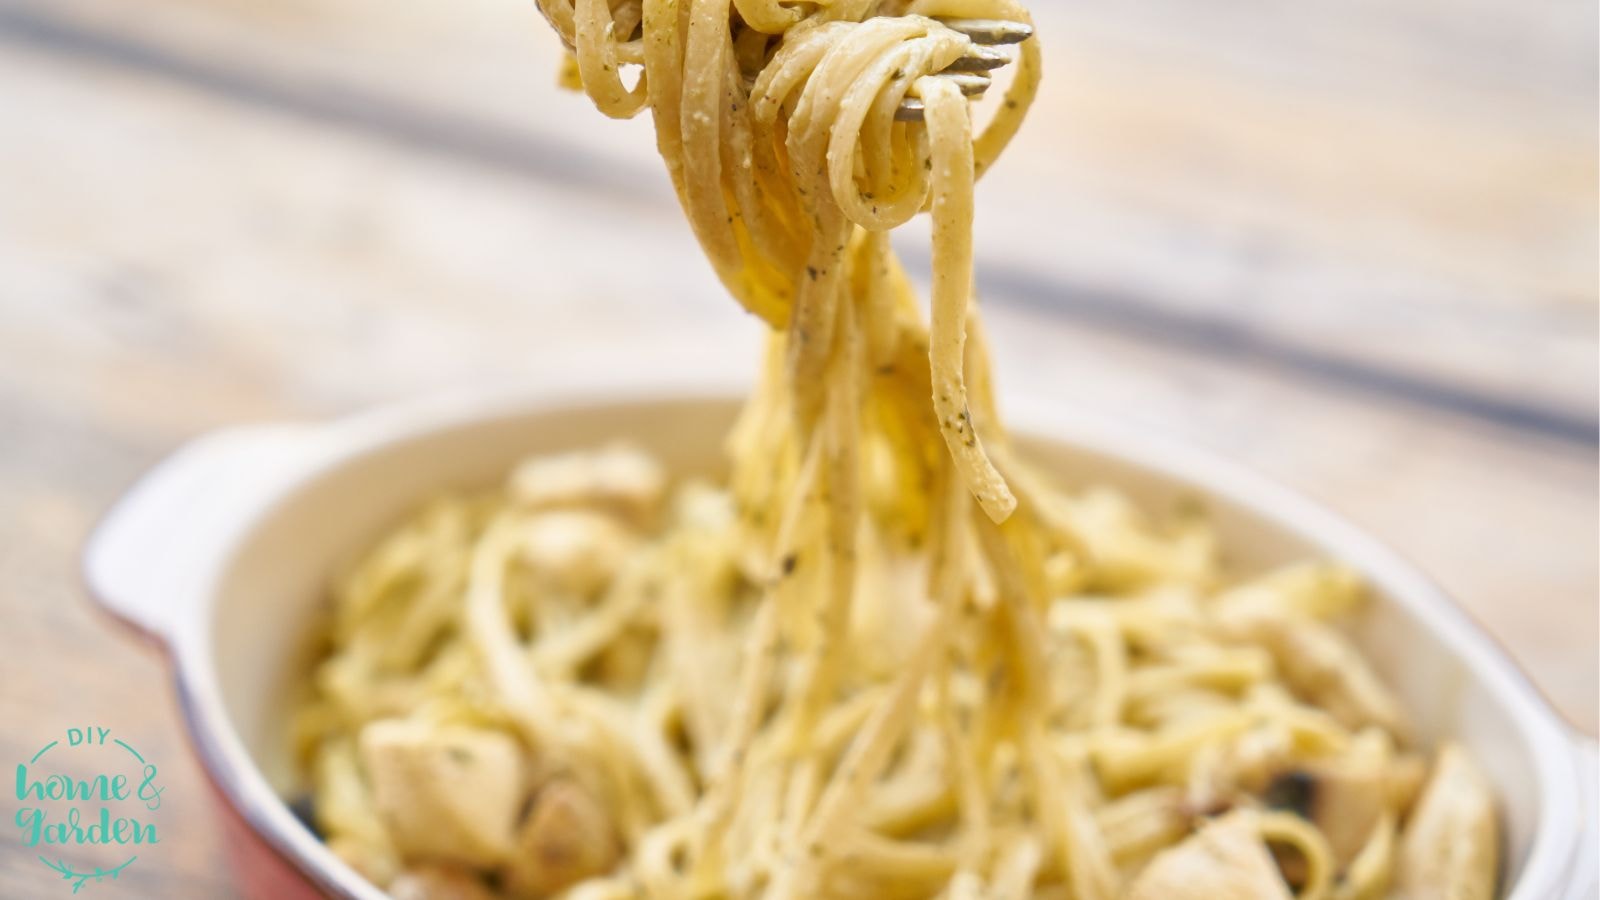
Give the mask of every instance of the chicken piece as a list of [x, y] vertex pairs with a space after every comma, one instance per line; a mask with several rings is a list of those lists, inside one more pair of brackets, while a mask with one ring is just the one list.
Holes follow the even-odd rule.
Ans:
[[558, 776], [540, 788], [534, 798], [531, 810], [516, 837], [514, 851], [505, 869], [504, 885], [512, 896], [532, 900], [551, 896], [583, 880], [605, 874], [617, 864], [621, 850], [611, 821], [592, 795], [575, 780]]
[[1410, 731], [1399, 703], [1356, 648], [1337, 629], [1316, 620], [1253, 612], [1222, 619], [1222, 627], [1228, 638], [1253, 640], [1266, 646], [1295, 694], [1313, 706], [1321, 707], [1348, 728], [1359, 729], [1375, 726], [1403, 740]]
[[1317, 763], [1280, 774], [1267, 789], [1268, 804], [1294, 812], [1317, 826], [1327, 839], [1336, 864], [1342, 868], [1361, 850], [1382, 813], [1387, 782], [1378, 774], [1334, 763]]
[[1127, 895], [1128, 900], [1213, 900], [1218, 897], [1233, 900], [1291, 900], [1291, 895], [1259, 833], [1254, 812], [1239, 810], [1214, 820], [1183, 842], [1156, 855], [1138, 876]]
[[519, 555], [540, 585], [550, 590], [573, 597], [588, 598], [595, 596], [609, 584], [635, 546], [637, 540], [629, 530], [610, 516], [584, 510], [559, 510], [532, 516], [521, 523]]
[[368, 724], [360, 734], [361, 760], [372, 787], [375, 805], [402, 856], [482, 867], [499, 864], [510, 850], [524, 777], [520, 749], [513, 739], [497, 732], [458, 726], [437, 726], [405, 720], [385, 720]]
[[392, 900], [494, 900], [494, 895], [476, 874], [458, 868], [439, 866], [417, 866], [405, 870], [389, 884], [387, 891]]
[[1491, 900], [1496, 886], [1498, 839], [1494, 799], [1484, 776], [1458, 745], [1448, 744], [1440, 749], [1433, 773], [1401, 831], [1396, 887], [1404, 900]]
[[1337, 870], [1342, 871], [1364, 848], [1385, 812], [1394, 810], [1394, 758], [1391, 744], [1385, 735], [1371, 730], [1361, 735], [1351, 753], [1313, 760], [1278, 774], [1263, 794], [1268, 805], [1292, 812], [1314, 824], [1327, 840]]
[[592, 506], [612, 512], [638, 525], [648, 525], [659, 512], [667, 481], [664, 471], [655, 459], [637, 448], [622, 444], [614, 444], [601, 449], [530, 458], [516, 467], [510, 477], [510, 493], [518, 504], [528, 509], [551, 509]]

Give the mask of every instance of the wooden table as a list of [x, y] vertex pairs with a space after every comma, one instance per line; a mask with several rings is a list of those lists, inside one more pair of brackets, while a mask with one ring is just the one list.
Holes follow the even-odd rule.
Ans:
[[[113, 723], [165, 762], [172, 808], [165, 848], [102, 895], [225, 897], [233, 892], [159, 660], [92, 612], [75, 577], [76, 552], [89, 524], [140, 472], [189, 437], [232, 422], [328, 416], [432, 389], [517, 376], [548, 353], [660, 335], [706, 353], [750, 355], [752, 327], [715, 288], [652, 160], [647, 122], [610, 123], [552, 86], [556, 45], [526, 0], [276, 0], [0, 0], [0, 454], [0, 611], [4, 624], [1, 760], [27, 754], [43, 735], [80, 721]], [[1039, 10], [1050, 65], [1039, 107], [1016, 147], [981, 188], [980, 278], [1006, 389], [1116, 413], [1224, 452], [1330, 503], [1423, 564], [1509, 647], [1574, 723], [1594, 730], [1597, 696], [1595, 8], [1572, 1], [1517, 7], [1486, 0], [1359, 0], [1326, 8], [1252, 1], [1135, 0]], [[48, 896], [66, 889], [8, 838], [0, 843], [0, 896]], [[914, 264], [926, 260], [914, 228], [902, 243]]]

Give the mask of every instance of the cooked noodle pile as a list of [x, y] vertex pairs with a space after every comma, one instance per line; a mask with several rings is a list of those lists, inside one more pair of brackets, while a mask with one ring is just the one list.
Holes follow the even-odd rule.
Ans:
[[[1028, 18], [1012, 0], [809, 5], [749, 0], [549, 0], [543, 11], [574, 49], [576, 81], [608, 116], [651, 110], [662, 155], [689, 219], [726, 289], [773, 328], [763, 373], [730, 438], [727, 484], [672, 481], [647, 454], [621, 446], [525, 461], [498, 491], [439, 499], [383, 541], [337, 586], [327, 645], [296, 731], [314, 786], [314, 822], [338, 854], [397, 897], [910, 898], [1491, 897], [1497, 866], [1493, 803], [1476, 767], [1449, 744], [1429, 763], [1414, 746], [1398, 703], [1333, 623], [1362, 602], [1358, 581], [1340, 567], [1309, 563], [1244, 578], [1222, 568], [1212, 532], [1194, 511], [1155, 522], [1109, 489], [1066, 489], [1015, 457], [993, 402], [988, 359], [971, 305], [973, 183], [1014, 134], [1039, 82], [1037, 41], [1023, 42], [993, 120], [975, 134], [966, 98], [939, 72], [968, 49], [968, 38], [933, 17]], [[926, 325], [887, 232], [926, 208], [933, 218], [932, 300]], [[922, 121], [895, 118], [908, 91], [922, 98]]]

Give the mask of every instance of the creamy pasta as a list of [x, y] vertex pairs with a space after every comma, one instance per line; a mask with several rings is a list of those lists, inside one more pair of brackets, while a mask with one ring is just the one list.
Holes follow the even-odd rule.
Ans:
[[[1362, 604], [1360, 581], [1340, 566], [1312, 561], [1265, 573], [1229, 572], [1203, 514], [1142, 512], [1112, 489], [1061, 484], [1016, 456], [999, 415], [972, 292], [972, 187], [1018, 129], [1040, 79], [1038, 40], [1022, 42], [992, 120], [976, 130], [959, 86], [938, 74], [971, 48], [942, 18], [1029, 19], [1014, 0], [794, 3], [757, 0], [547, 0], [541, 9], [573, 51], [567, 77], [611, 117], [651, 111], [660, 151], [690, 223], [727, 291], [771, 327], [764, 367], [729, 441], [724, 483], [676, 479], [645, 452], [621, 445], [526, 460], [498, 490], [439, 498], [396, 529], [336, 585], [323, 655], [295, 724], [311, 786], [309, 818], [341, 857], [397, 897], [917, 898], [1492, 897], [1498, 844], [1492, 798], [1478, 769], [1454, 744], [1424, 756], [1397, 701], [1336, 624]], [[925, 209], [932, 217], [932, 296], [926, 321], [887, 233]], [[921, 118], [896, 114], [914, 94]]]

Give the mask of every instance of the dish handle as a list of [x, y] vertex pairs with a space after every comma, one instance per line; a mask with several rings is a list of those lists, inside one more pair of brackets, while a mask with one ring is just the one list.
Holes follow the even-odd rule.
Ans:
[[1600, 751], [1594, 738], [1579, 734], [1572, 734], [1574, 764], [1577, 768], [1580, 817], [1576, 855], [1568, 884], [1567, 900], [1597, 900], [1600, 896]]
[[250, 511], [269, 493], [263, 489], [305, 445], [305, 428], [285, 425], [244, 426], [204, 436], [188, 443], [140, 478], [109, 510], [91, 532], [83, 550], [82, 565], [83, 578], [93, 599], [110, 614], [153, 638], [166, 643], [198, 594], [197, 588]]

